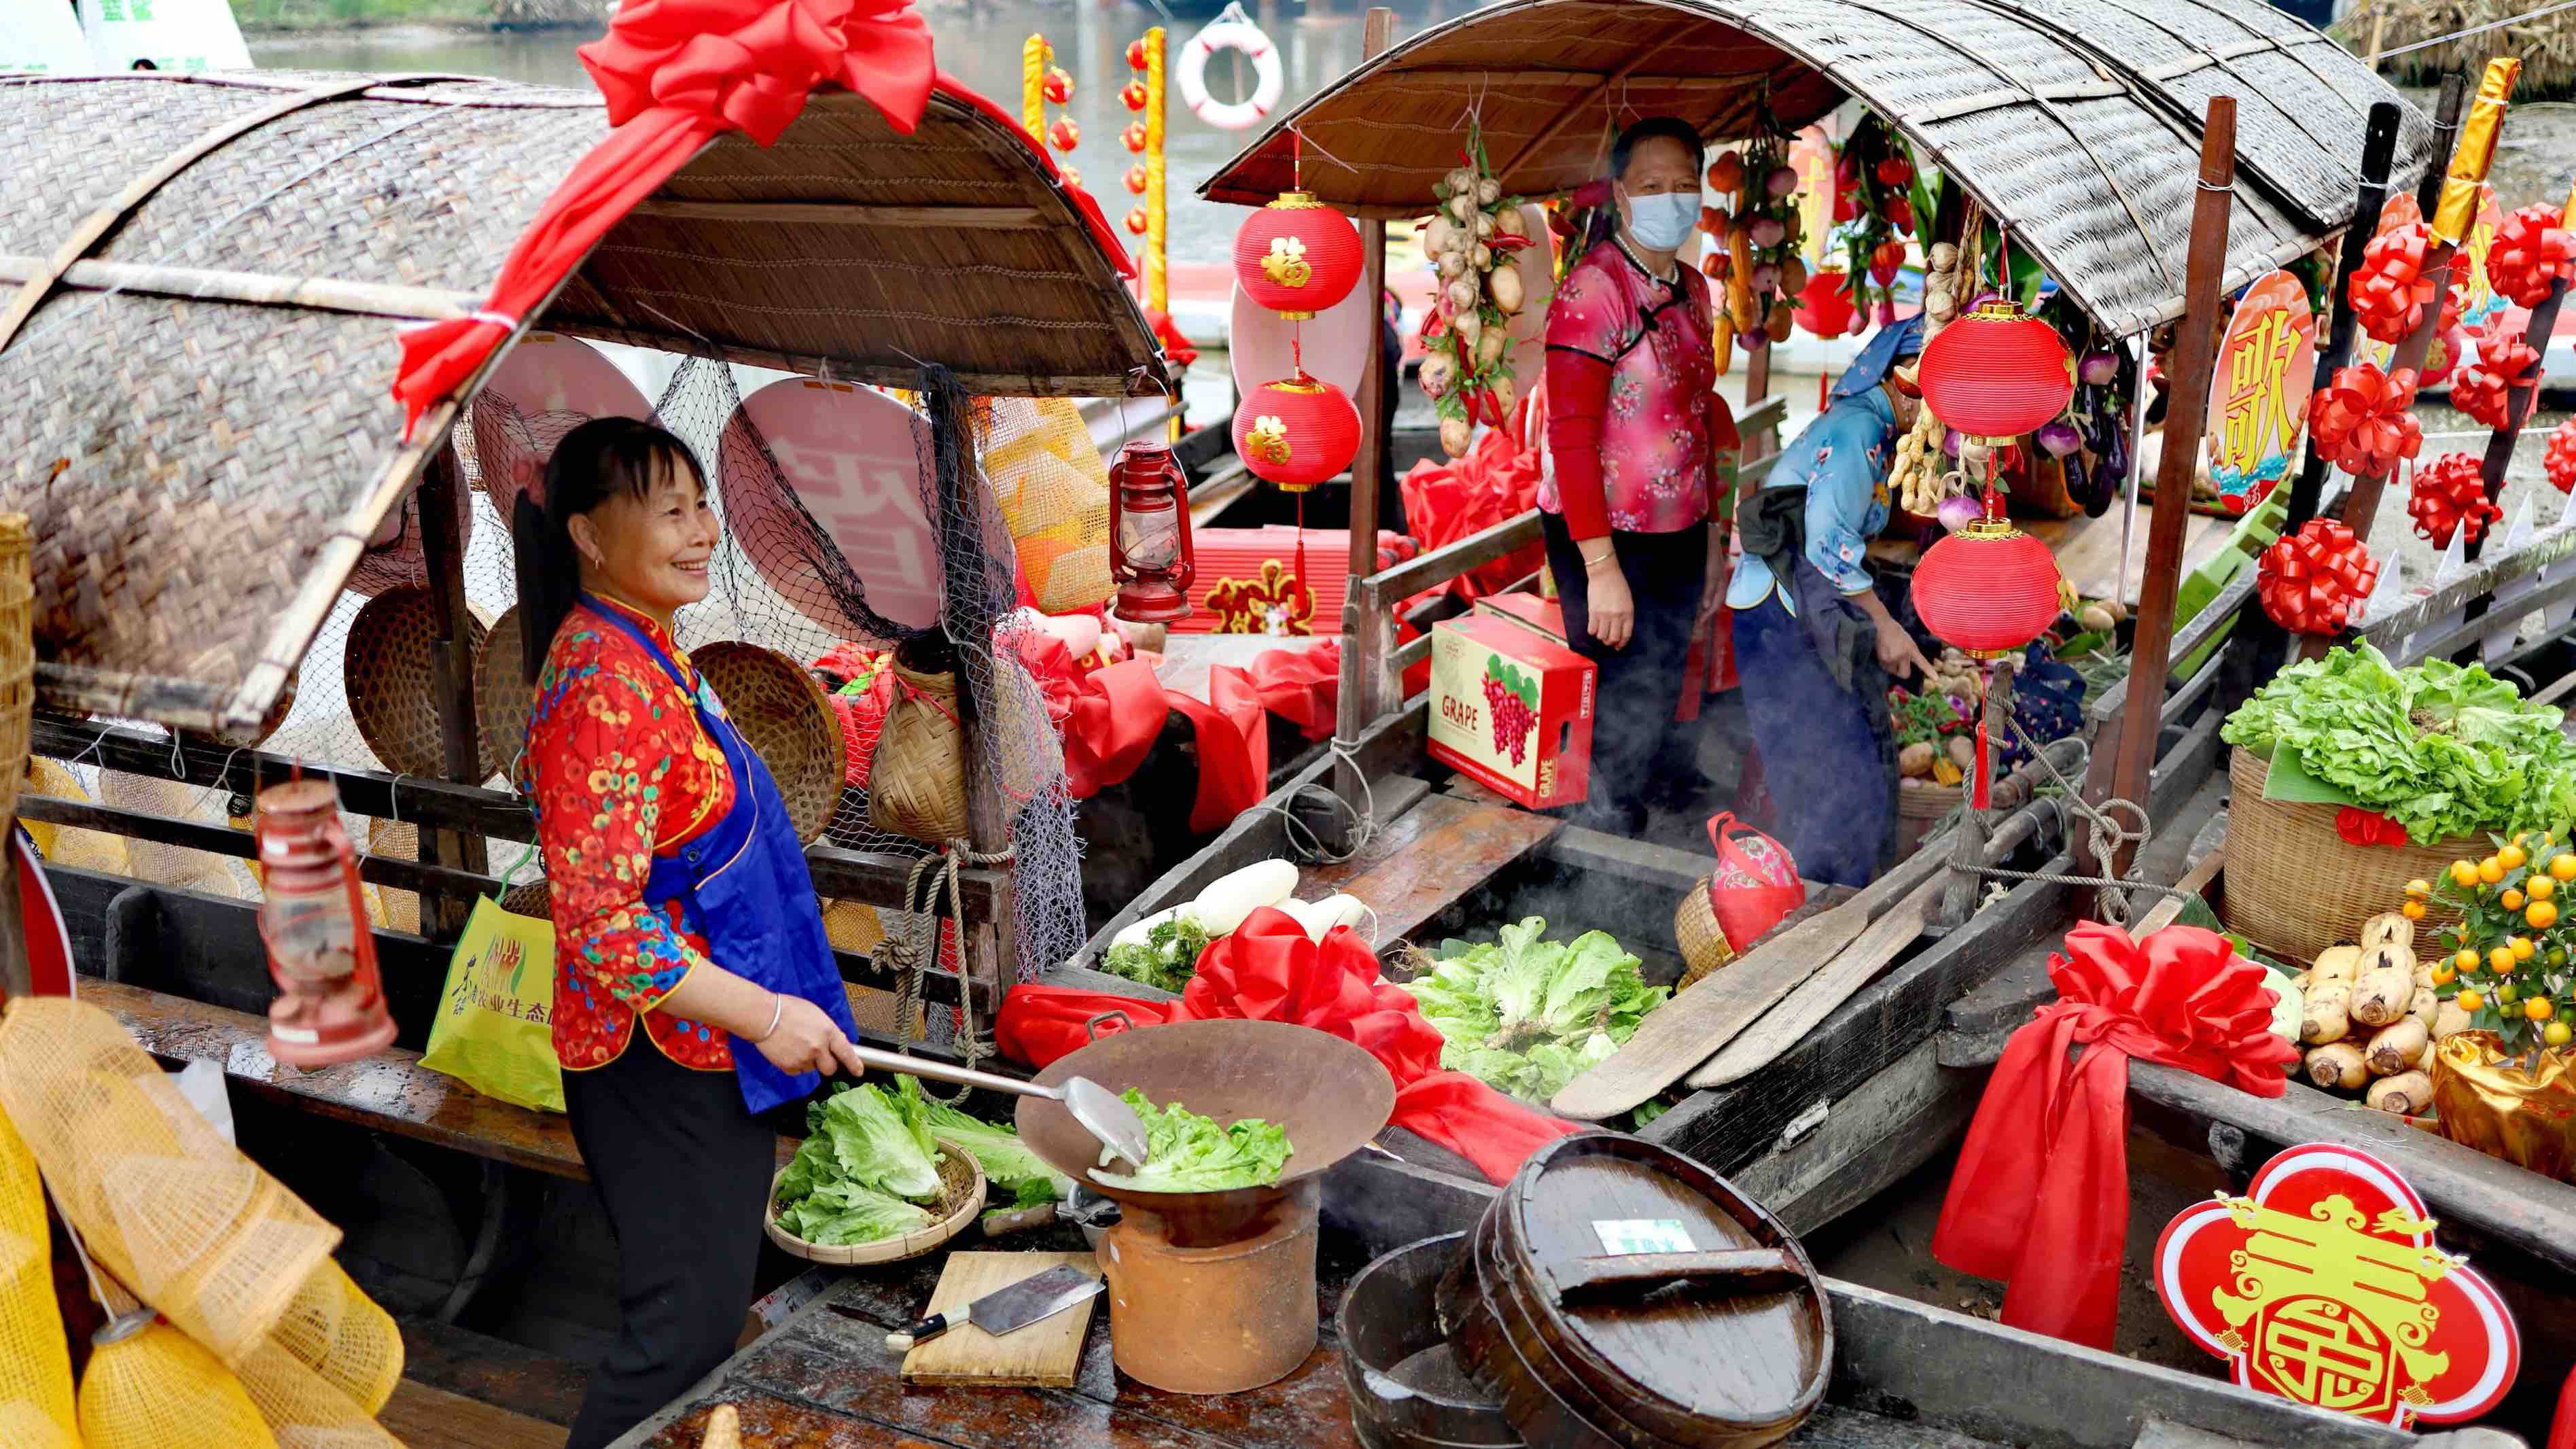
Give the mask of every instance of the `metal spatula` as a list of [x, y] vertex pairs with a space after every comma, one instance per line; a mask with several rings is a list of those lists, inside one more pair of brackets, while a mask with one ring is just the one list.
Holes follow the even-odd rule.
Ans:
[[1056, 1101], [1083, 1127], [1131, 1167], [1142, 1167], [1149, 1152], [1146, 1131], [1135, 1110], [1117, 1095], [1084, 1077], [1070, 1077], [1059, 1087], [1044, 1087], [1022, 1080], [859, 1046], [854, 1054], [868, 1068], [922, 1079]]

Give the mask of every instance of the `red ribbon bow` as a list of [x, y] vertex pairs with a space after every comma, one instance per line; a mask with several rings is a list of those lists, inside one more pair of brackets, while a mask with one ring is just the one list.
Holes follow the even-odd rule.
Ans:
[[2477, 361], [2462, 369], [2452, 385], [2452, 404], [2464, 413], [2491, 428], [2508, 427], [2510, 397], [2515, 390], [2535, 386], [2540, 379], [2540, 354], [2524, 340], [2530, 317], [2528, 310], [2510, 308], [2490, 318], [2476, 335]]
[[798, 116], [815, 86], [834, 83], [866, 97], [898, 132], [912, 132], [924, 112], [935, 78], [929, 29], [907, 0], [628, 0], [613, 19], [609, 34], [578, 52], [606, 101], [612, 130], [561, 181], [509, 255], [482, 308], [470, 317], [416, 324], [401, 331], [402, 360], [393, 391], [405, 410], [405, 439], [426, 411], [461, 385], [615, 224], [718, 135], [738, 128], [766, 147]]
[[[2359, 324], [2371, 338], [2393, 345], [2401, 341], [2420, 324], [2423, 306], [2434, 299], [2433, 283], [2423, 272], [2433, 244], [2428, 222], [2419, 221], [2378, 234], [2367, 245], [2362, 263], [2351, 276], [2347, 291]], [[2445, 294], [2442, 325], [2447, 329], [2456, 314], [2457, 300], [2454, 288]]]
[[2474, 542], [2481, 538], [2490, 523], [2502, 517], [2502, 509], [2486, 497], [2480, 457], [2466, 453], [2450, 453], [2416, 471], [2407, 507], [2419, 534], [2438, 547], [2448, 547], [2455, 529], [2465, 529], [2465, 541]]
[[2550, 435], [2545, 452], [2544, 465], [2548, 480], [2562, 495], [2576, 490], [2576, 417], [2563, 422]]
[[2393, 848], [2405, 846], [2409, 839], [2407, 831], [2382, 813], [2355, 806], [2345, 806], [2338, 811], [2336, 825], [2339, 836], [2345, 843], [2358, 847], [2385, 846]]
[[2403, 368], [2390, 375], [2372, 363], [2337, 368], [2327, 387], [2317, 391], [2311, 403], [2310, 429], [2315, 445], [2328, 462], [2356, 476], [2385, 476], [2399, 460], [2415, 458], [2422, 447], [2421, 427], [2411, 412], [2418, 384], [2415, 372]]
[[2554, 284], [2562, 280], [2576, 282], [2576, 233], [2564, 228], [2561, 209], [2542, 203], [2523, 207], [2510, 214], [2496, 233], [2487, 258], [2487, 273], [2493, 290], [2516, 306], [2534, 309], [2547, 299]]
[[2258, 594], [2269, 617], [2292, 634], [2334, 634], [2347, 626], [2352, 613], [2376, 586], [2380, 567], [2350, 528], [2336, 520], [2312, 519], [2293, 535], [2283, 537], [2263, 552], [2258, 562]]
[[[2226, 937], [2201, 928], [2175, 925], [2137, 942], [2116, 927], [2086, 921], [2071, 931], [2048, 967], [2060, 996], [2010, 1037], [1970, 1126], [1933, 1240], [1934, 1257], [1959, 1271], [2007, 1281], [2004, 1323], [2108, 1350], [2113, 1343], [2129, 1207], [2126, 1159], [2128, 1061], [2132, 1058], [2174, 1066], [2264, 1097], [2280, 1097], [2297, 1050], [2270, 1029], [2275, 1000], [2262, 968], [2234, 956]], [[2070, 1062], [2071, 1047], [2088, 1047]]]
[[1121, 1011], [1140, 1027], [1192, 1020], [1239, 1019], [1293, 1022], [1361, 1045], [1387, 1067], [1398, 1088], [1392, 1123], [1469, 1158], [1493, 1183], [1506, 1183], [1532, 1150], [1580, 1128], [1525, 1107], [1465, 1073], [1438, 1070], [1442, 1039], [1407, 992], [1381, 979], [1376, 956], [1352, 929], [1338, 926], [1318, 944], [1286, 913], [1264, 907], [1202, 953], [1195, 975], [1178, 1002], [1156, 1003], [1059, 987], [1023, 985], [1008, 992], [996, 1028], [997, 1044], [1012, 1059], [1040, 1068], [1087, 1043], [1086, 1021], [1102, 1011]]

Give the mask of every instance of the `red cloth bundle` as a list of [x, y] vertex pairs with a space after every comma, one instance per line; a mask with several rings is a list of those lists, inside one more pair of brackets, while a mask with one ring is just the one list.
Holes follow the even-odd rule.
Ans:
[[2112, 1346], [2129, 1213], [2127, 1063], [2131, 1058], [2175, 1066], [2263, 1097], [2280, 1097], [2297, 1049], [2270, 1029], [2275, 1000], [2262, 968], [2235, 956], [2225, 936], [2196, 927], [2170, 926], [2138, 942], [2116, 927], [2086, 921], [2071, 931], [2048, 967], [2060, 996], [2010, 1037], [1972, 1121], [1932, 1242], [1935, 1258], [1956, 1270], [2008, 1282], [2003, 1323], [2107, 1350]]
[[405, 410], [405, 439], [423, 414], [473, 374], [492, 350], [533, 312], [614, 224], [722, 133], [740, 129], [763, 147], [776, 142], [817, 86], [835, 84], [867, 98], [898, 133], [915, 130], [936, 80], [929, 28], [906, 0], [630, 0], [617, 11], [608, 34], [578, 52], [606, 101], [611, 130], [559, 184], [513, 248], [482, 307], [469, 316], [406, 326], [394, 394]]
[[2552, 485], [2563, 494], [2576, 490], [2576, 418], [2570, 418], [2559, 425], [2549, 437], [2544, 460], [2546, 476]]
[[1088, 1043], [1086, 1022], [1101, 1011], [1123, 1011], [1139, 1028], [1190, 1020], [1239, 1019], [1293, 1022], [1327, 1032], [1365, 1048], [1386, 1067], [1398, 1088], [1391, 1122], [1467, 1158], [1494, 1183], [1504, 1183], [1537, 1146], [1583, 1129], [1527, 1108], [1467, 1074], [1438, 1070], [1442, 1040], [1408, 993], [1381, 978], [1376, 957], [1354, 930], [1339, 926], [1317, 944], [1285, 913], [1268, 907], [1254, 912], [1237, 931], [1209, 945], [1179, 1002], [1153, 1003], [1059, 987], [1023, 985], [1009, 991], [995, 1030], [1004, 1055], [1038, 1068]]
[[[1540, 452], [1520, 444], [1517, 427], [1496, 427], [1485, 432], [1464, 457], [1446, 462], [1418, 461], [1400, 482], [1408, 527], [1425, 551], [1434, 550], [1534, 509], [1540, 480]], [[1468, 600], [1495, 592], [1539, 568], [1544, 548], [1534, 544], [1406, 601], [1407, 606], [1448, 591]]]
[[2416, 470], [2407, 506], [2418, 533], [2438, 547], [2447, 547], [2456, 529], [2464, 529], [2467, 542], [2480, 539], [2490, 523], [2502, 518], [2502, 510], [2486, 496], [2480, 457], [2467, 453], [2450, 453]]
[[2540, 354], [2524, 340], [2531, 316], [2527, 310], [2509, 308], [2488, 320], [2476, 335], [2477, 361], [2462, 369], [2452, 386], [2452, 404], [2465, 414], [2491, 428], [2508, 427], [2511, 393], [2540, 381]]
[[1321, 738], [1333, 729], [1338, 685], [1338, 640], [1300, 651], [1275, 649], [1258, 656], [1248, 668], [1219, 665], [1210, 670], [1208, 701], [1203, 702], [1177, 691], [1164, 691], [1168, 706], [1190, 718], [1197, 733], [1199, 784], [1190, 819], [1191, 829], [1202, 834], [1218, 830], [1265, 797], [1270, 765], [1267, 714], [1276, 712], [1300, 725], [1310, 739]]
[[2372, 363], [2337, 368], [2328, 385], [2316, 392], [2311, 404], [2310, 429], [2316, 446], [2329, 463], [2357, 476], [2384, 476], [2402, 459], [2412, 459], [2421, 451], [2421, 427], [2411, 413], [2417, 386], [2416, 373], [2403, 368], [2389, 375]]
[[2338, 810], [2336, 825], [2339, 837], [2346, 843], [2357, 847], [2384, 846], [2400, 849], [2409, 843], [2408, 831], [2382, 813], [2346, 805]]
[[2508, 216], [2496, 233], [2487, 258], [2487, 272], [2492, 289], [2517, 307], [2535, 308], [2547, 299], [2555, 282], [2576, 282], [2576, 233], [2566, 228], [2560, 208], [2541, 203], [2521, 207]]
[[2380, 567], [2350, 528], [2336, 520], [2312, 519], [2293, 535], [2283, 537], [2263, 552], [2258, 562], [2258, 594], [2269, 617], [2292, 634], [2334, 634], [2347, 626], [2352, 614], [2376, 587]]

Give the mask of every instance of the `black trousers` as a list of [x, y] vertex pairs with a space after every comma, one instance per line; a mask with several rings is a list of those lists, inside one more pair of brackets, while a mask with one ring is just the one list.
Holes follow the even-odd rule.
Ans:
[[640, 1023], [624, 1054], [605, 1067], [563, 1073], [568, 1121], [617, 1240], [623, 1324], [617, 1341], [593, 1374], [566, 1449], [601, 1449], [676, 1398], [730, 1356], [752, 1299], [777, 1134], [747, 1111], [735, 1073], [691, 1070], [673, 1063], [643, 1035]]
[[1675, 728], [1674, 715], [1681, 701], [1684, 670], [1707, 569], [1708, 529], [1704, 523], [1663, 534], [1613, 530], [1609, 536], [1632, 598], [1636, 618], [1629, 643], [1616, 651], [1601, 644], [1589, 633], [1588, 580], [1579, 548], [1560, 515], [1541, 510], [1542, 529], [1570, 646], [1596, 663], [1597, 673], [1589, 798], [1575, 818], [1609, 832], [1633, 837], [1645, 829], [1655, 758]]

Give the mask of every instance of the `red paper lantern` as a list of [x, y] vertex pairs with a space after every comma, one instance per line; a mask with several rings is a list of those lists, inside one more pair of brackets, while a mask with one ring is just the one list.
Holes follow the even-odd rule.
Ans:
[[2576, 416], [2564, 421], [2549, 437], [2544, 461], [2546, 475], [2551, 484], [2564, 495], [2576, 491]]
[[1142, 71], [1147, 68], [1148, 60], [1145, 41], [1140, 38], [1129, 43], [1125, 53], [1127, 64], [1133, 70]]
[[2007, 300], [1989, 300], [1941, 330], [1923, 352], [1919, 374], [1924, 400], [1937, 417], [1966, 436], [2002, 443], [2029, 433], [2055, 419], [2066, 407], [2073, 393], [2074, 361], [2054, 329]]
[[1130, 167], [1125, 174], [1124, 181], [1126, 187], [1132, 194], [1143, 195], [1148, 183], [1146, 168], [1140, 163]]
[[1148, 139], [1145, 125], [1141, 122], [1132, 122], [1122, 131], [1122, 143], [1131, 153], [1140, 154], [1146, 149]]
[[1049, 126], [1047, 135], [1049, 143], [1058, 151], [1071, 151], [1079, 145], [1079, 126], [1071, 117], [1060, 117]]
[[1340, 474], [1350, 466], [1358, 448], [1360, 424], [1356, 408], [1341, 388], [1299, 371], [1289, 378], [1264, 383], [1239, 401], [1231, 431], [1236, 452], [1252, 473], [1289, 491], [1305, 491]]
[[2511, 214], [2497, 231], [2486, 262], [2492, 289], [2517, 306], [2533, 309], [2547, 299], [2554, 283], [2562, 280], [2576, 282], [2576, 232], [2566, 228], [2559, 208], [2544, 203], [2522, 207]]
[[1134, 112], [1140, 112], [1144, 110], [1149, 100], [1147, 89], [1141, 81], [1130, 81], [1121, 90], [1121, 99], [1126, 108]]
[[2047, 631], [2060, 614], [2062, 576], [2047, 545], [1992, 514], [1997, 500], [1989, 500], [1989, 515], [1947, 535], [1926, 551], [1910, 584], [1913, 602], [1927, 629], [1943, 641], [1981, 660], [2015, 655]]
[[1357, 232], [1347, 218], [1303, 192], [1289, 191], [1253, 214], [1239, 231], [1232, 251], [1235, 279], [1255, 302], [1292, 320], [1305, 320], [1347, 298], [1362, 273], [1362, 251]]
[[1124, 223], [1131, 234], [1142, 235], [1148, 230], [1149, 219], [1143, 207], [1131, 207], [1124, 217]]
[[2376, 585], [2380, 568], [2351, 529], [2337, 520], [2312, 519], [2293, 535], [2279, 539], [2258, 559], [2258, 594], [2268, 615], [2287, 632], [2298, 634], [2331, 634], [2341, 631]]
[[1849, 332], [1856, 315], [1848, 274], [1839, 271], [1821, 268], [1813, 273], [1799, 295], [1792, 317], [1798, 326], [1821, 338], [1840, 337]]
[[1048, 101], [1060, 105], [1070, 103], [1074, 88], [1072, 76], [1061, 68], [1050, 68], [1046, 73], [1042, 85], [1042, 92]]
[[2479, 456], [2452, 452], [2417, 470], [2407, 506], [2418, 533], [2438, 547], [2448, 547], [2455, 530], [2465, 530], [2465, 541], [2474, 542], [2481, 538], [2491, 522], [2501, 519], [2503, 511], [2486, 497]]
[[1184, 475], [1165, 443], [1140, 440], [1127, 443], [1109, 469], [1111, 516], [1111, 568], [1119, 584], [1113, 607], [1121, 618], [1140, 623], [1169, 622], [1187, 618], [1192, 612], [1186, 593], [1196, 574]]

